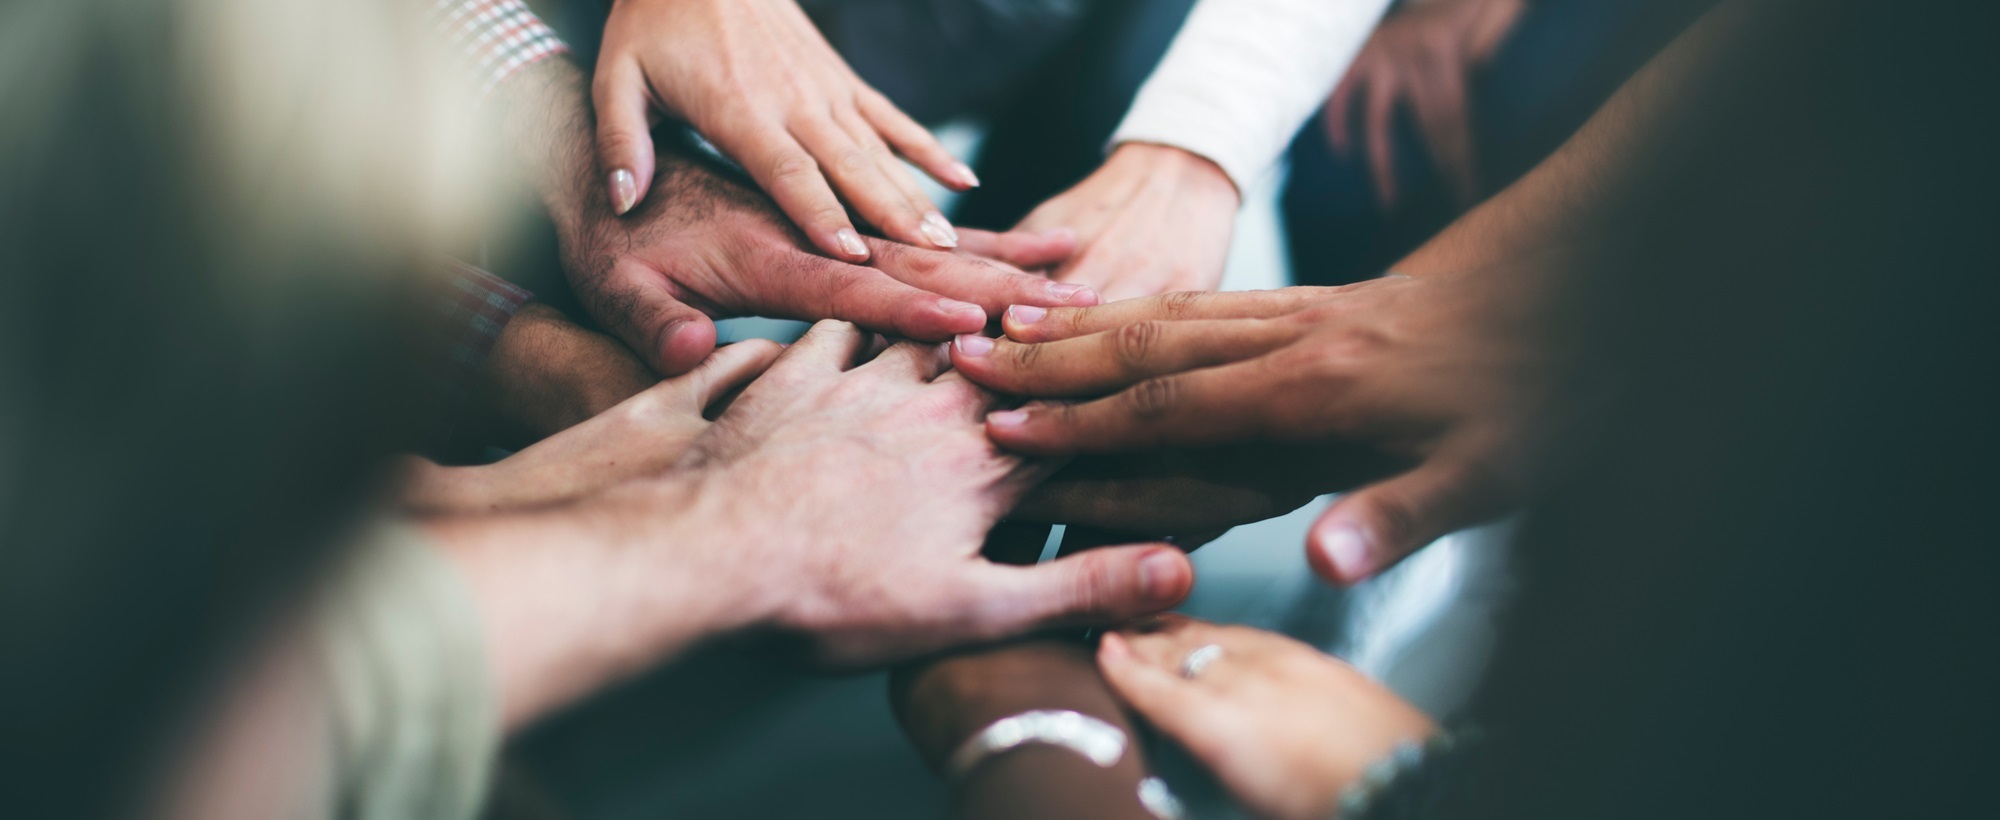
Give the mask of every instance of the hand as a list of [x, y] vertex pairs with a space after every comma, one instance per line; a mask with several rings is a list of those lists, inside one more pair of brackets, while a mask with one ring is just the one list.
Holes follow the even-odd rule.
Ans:
[[401, 500], [404, 508], [417, 513], [477, 513], [549, 505], [576, 500], [625, 481], [661, 474], [673, 466], [710, 424], [704, 414], [762, 373], [778, 357], [782, 347], [766, 340], [752, 340], [720, 348], [690, 374], [664, 380], [590, 419], [554, 435], [494, 464], [470, 467], [445, 467], [414, 458]]
[[1398, 104], [1408, 103], [1438, 171], [1463, 206], [1472, 204], [1477, 194], [1478, 178], [1473, 145], [1468, 87], [1474, 74], [1486, 65], [1526, 6], [1524, 0], [1431, 0], [1408, 4], [1386, 18], [1363, 48], [1330, 99], [1326, 120], [1331, 143], [1336, 153], [1349, 154], [1353, 143], [1351, 120], [1357, 95], [1364, 100], [1369, 160], [1378, 198], [1383, 208], [1394, 208], [1398, 198], [1393, 141], [1393, 120]]
[[1366, 446], [1414, 466], [1347, 495], [1323, 513], [1309, 535], [1308, 558], [1323, 578], [1348, 583], [1372, 575], [1437, 537], [1507, 511], [1518, 493], [1522, 431], [1546, 363], [1535, 285], [1524, 277], [1461, 276], [1417, 280], [1393, 276], [1351, 286], [1221, 294], [1179, 293], [1085, 309], [1009, 310], [1004, 323], [1008, 338], [961, 337], [953, 346], [953, 362], [967, 378], [1000, 392], [1044, 398], [1102, 397], [1079, 403], [1036, 404], [990, 415], [987, 430], [1001, 446], [1030, 455], [1065, 455], [1262, 441]]
[[[1151, 724], [1203, 762], [1248, 809], [1265, 818], [1322, 820], [1333, 815], [1342, 790], [1360, 778], [1368, 766], [1391, 755], [1400, 743], [1428, 738], [1437, 729], [1425, 715], [1344, 663], [1283, 635], [1243, 627], [1220, 626], [1179, 616], [1162, 616], [1150, 624], [1106, 634], [1100, 644], [1097, 663], [1114, 692]], [[1181, 665], [1189, 653], [1205, 645], [1221, 646], [1222, 654], [1191, 680], [1182, 676]]]
[[905, 156], [947, 187], [964, 190], [978, 185], [977, 178], [927, 131], [860, 79], [828, 44], [794, 0], [618, 0], [608, 18], [593, 87], [598, 119], [598, 149], [613, 212], [622, 215], [646, 198], [653, 177], [654, 151], [649, 131], [650, 106], [683, 117], [718, 148], [741, 164], [820, 251], [855, 263], [869, 259], [871, 252], [851, 223], [837, 193], [886, 236], [921, 248], [952, 249], [960, 236], [916, 184], [896, 155]]
[[1090, 286], [1107, 302], [1177, 290], [1214, 290], [1220, 283], [1240, 202], [1240, 194], [1222, 169], [1208, 160], [1174, 147], [1129, 142], [1118, 147], [1099, 169], [1079, 184], [1039, 206], [1020, 223], [1017, 230], [1035, 232], [1067, 227], [1078, 237], [1078, 254], [1055, 271], [1056, 280]]
[[1096, 293], [1081, 285], [1055, 283], [1006, 264], [1044, 266], [1068, 254], [1074, 241], [1067, 233], [996, 235], [965, 231], [967, 245], [1000, 256], [1000, 261], [915, 248], [873, 238], [864, 240], [874, 249], [872, 267], [853, 265], [812, 254], [762, 197], [698, 160], [671, 153], [661, 153], [656, 196], [621, 220], [602, 208], [587, 209], [584, 218], [562, 233], [570, 282], [589, 311], [664, 374], [681, 373], [712, 351], [716, 332], [710, 317], [757, 315], [803, 319], [838, 318], [901, 337], [934, 341], [985, 327], [988, 318], [1010, 304], [1095, 305]]
[[493, 441], [517, 449], [584, 422], [658, 383], [660, 379], [621, 342], [583, 327], [553, 308], [533, 302], [524, 305], [506, 324], [481, 367], [475, 392], [476, 400], [467, 410], [467, 422]]
[[1008, 517], [1010, 521], [1073, 525], [1156, 538], [1171, 537], [1178, 546], [1189, 548], [1193, 539], [1292, 512], [1321, 494], [1336, 491], [1389, 473], [1396, 461], [1363, 447], [1253, 443], [1214, 447], [1156, 450], [1082, 457], [1071, 462], [1050, 479], [1036, 486]]

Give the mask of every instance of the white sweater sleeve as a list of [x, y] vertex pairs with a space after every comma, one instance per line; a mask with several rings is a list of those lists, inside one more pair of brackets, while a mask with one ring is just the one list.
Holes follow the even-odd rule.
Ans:
[[1128, 142], [1158, 143], [1181, 148], [1217, 163], [1242, 191], [1277, 160], [1304, 122], [1320, 107], [1373, 30], [1391, 0], [1199, 0], [1161, 62], [1141, 88], [1130, 110], [1112, 137], [1112, 145]]

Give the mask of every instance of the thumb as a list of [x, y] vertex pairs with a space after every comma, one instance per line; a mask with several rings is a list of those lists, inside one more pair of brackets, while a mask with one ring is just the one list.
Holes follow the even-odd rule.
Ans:
[[968, 606], [967, 620], [975, 632], [993, 639], [1045, 628], [1103, 624], [1161, 612], [1183, 600], [1193, 585], [1193, 570], [1184, 553], [1168, 545], [1139, 545], [1093, 550], [1032, 567], [1014, 567], [985, 564], [967, 594], [958, 597]]
[[687, 373], [701, 363], [715, 348], [716, 328], [708, 316], [676, 299], [658, 277], [631, 277], [613, 273], [593, 295], [589, 311], [640, 356], [656, 373], [669, 378]]
[[593, 100], [597, 114], [597, 147], [599, 167], [604, 174], [605, 189], [613, 213], [621, 216], [631, 211], [647, 194], [654, 171], [655, 154], [647, 117], [647, 101], [643, 76], [635, 69], [625, 70], [613, 69], [593, 84]]
[[1307, 538], [1308, 561], [1317, 575], [1332, 583], [1352, 584], [1375, 575], [1443, 535], [1505, 514], [1514, 493], [1499, 475], [1465, 459], [1434, 458], [1409, 472], [1345, 494], [1318, 517]]
[[719, 348], [686, 377], [692, 380], [692, 397], [696, 412], [704, 411], [719, 400], [746, 386], [770, 367], [784, 350], [782, 345], [766, 339], [751, 339]]

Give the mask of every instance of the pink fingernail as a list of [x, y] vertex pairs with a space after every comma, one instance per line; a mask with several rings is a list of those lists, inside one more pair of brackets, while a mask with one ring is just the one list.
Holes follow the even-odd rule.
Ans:
[[945, 249], [957, 248], [958, 238], [956, 231], [940, 213], [932, 212], [925, 216], [919, 227], [919, 231], [935, 246]]
[[843, 228], [836, 232], [836, 241], [844, 252], [853, 257], [864, 259], [870, 254], [867, 247], [855, 230]]
[[1115, 661], [1123, 661], [1129, 657], [1129, 648], [1123, 638], [1115, 632], [1107, 632], [1100, 638], [1100, 657]]
[[982, 184], [971, 167], [962, 162], [956, 164], [953, 170], [956, 177], [965, 187], [977, 187]]
[[615, 214], [621, 216], [629, 212], [636, 204], [637, 196], [635, 175], [630, 171], [622, 168], [610, 172], [608, 180], [608, 191]]
[[1047, 312], [1044, 308], [1026, 305], [1013, 305], [1008, 308], [1008, 316], [1017, 324], [1026, 325], [1035, 323], [1043, 319]]
[[955, 344], [959, 353], [968, 357], [983, 357], [989, 354], [994, 348], [994, 340], [975, 334], [959, 335], [955, 340]]
[[1336, 571], [1342, 579], [1354, 580], [1364, 577], [1370, 570], [1370, 551], [1366, 540], [1358, 530], [1350, 526], [1342, 525], [1331, 529], [1322, 536], [1321, 546]]
[[1094, 302], [1096, 297], [1095, 292], [1086, 285], [1070, 283], [1058, 283], [1049, 285], [1050, 292], [1058, 298], [1066, 302], [1074, 302], [1082, 300], [1087, 296], [1089, 301]]
[[1005, 427], [1019, 427], [1028, 420], [1029, 413], [1021, 410], [1006, 410], [992, 413], [988, 415], [988, 422], [996, 426]]

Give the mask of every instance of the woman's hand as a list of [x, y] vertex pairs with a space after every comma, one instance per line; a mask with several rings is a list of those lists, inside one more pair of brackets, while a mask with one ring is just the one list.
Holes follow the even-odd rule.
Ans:
[[[1326, 579], [1348, 584], [1369, 576], [1444, 534], [1509, 512], [1524, 480], [1520, 450], [1549, 365], [1539, 286], [1530, 277], [1474, 275], [1417, 279], [1390, 277], [1338, 288], [1299, 288], [1243, 293], [1177, 293], [1080, 309], [1011, 308], [1005, 315], [1006, 339], [963, 336], [953, 346], [953, 362], [965, 377], [1001, 393], [1067, 401], [1038, 402], [989, 416], [988, 433], [1008, 450], [1043, 456], [1265, 443], [1362, 447], [1389, 458], [1373, 483], [1348, 493], [1321, 515], [1308, 536], [1308, 561]], [[1330, 459], [1315, 476], [1314, 490], [1331, 491], [1342, 478], [1353, 480], [1357, 462]]]
[[654, 176], [654, 151], [649, 132], [649, 113], [654, 107], [685, 118], [709, 141], [744, 167], [819, 249], [841, 260], [862, 261], [871, 254], [847, 216], [842, 199], [889, 238], [921, 247], [948, 249], [957, 246], [958, 234], [916, 185], [896, 155], [906, 157], [944, 185], [961, 191], [978, 185], [977, 178], [927, 131], [860, 79], [828, 44], [794, 0], [618, 0], [608, 20], [593, 86], [598, 122], [598, 151], [614, 212], [624, 214], [645, 198]]
[[[1320, 820], [1332, 816], [1341, 792], [1372, 764], [1389, 756], [1401, 742], [1422, 740], [1437, 730], [1428, 717], [1346, 664], [1285, 636], [1244, 627], [1221, 626], [1170, 614], [1148, 624], [1105, 634], [1098, 652], [1099, 667], [1115, 693], [1146, 720], [1205, 764], [1245, 806], [1263, 817]], [[1221, 652], [1192, 678], [1185, 677], [1183, 664], [1191, 652], [1213, 644]]]
[[1220, 283], [1241, 195], [1219, 165], [1175, 147], [1130, 142], [1117, 148], [1100, 168], [1079, 184], [1039, 206], [1021, 222], [1017, 230], [1038, 232], [1068, 227], [1078, 235], [1077, 254], [1055, 271], [1055, 279], [1093, 287], [1105, 302], [1180, 290], [1214, 290]]
[[693, 372], [661, 382], [597, 416], [547, 438], [495, 464], [471, 467], [444, 467], [415, 458], [401, 500], [406, 509], [420, 513], [476, 513], [541, 506], [573, 500], [627, 480], [663, 473], [672, 467], [710, 425], [704, 412], [751, 382], [775, 361], [782, 349], [778, 344], [761, 339], [721, 347]]
[[1425, 0], [1404, 5], [1385, 19], [1364, 47], [1330, 99], [1326, 121], [1331, 144], [1337, 153], [1348, 154], [1356, 144], [1351, 123], [1356, 105], [1362, 105], [1368, 156], [1379, 202], [1385, 208], [1394, 208], [1398, 199], [1392, 125], [1398, 105], [1407, 104], [1438, 171], [1462, 205], [1471, 205], [1477, 193], [1478, 177], [1473, 144], [1469, 90], [1475, 74], [1488, 63], [1524, 10], [1526, 0]]

